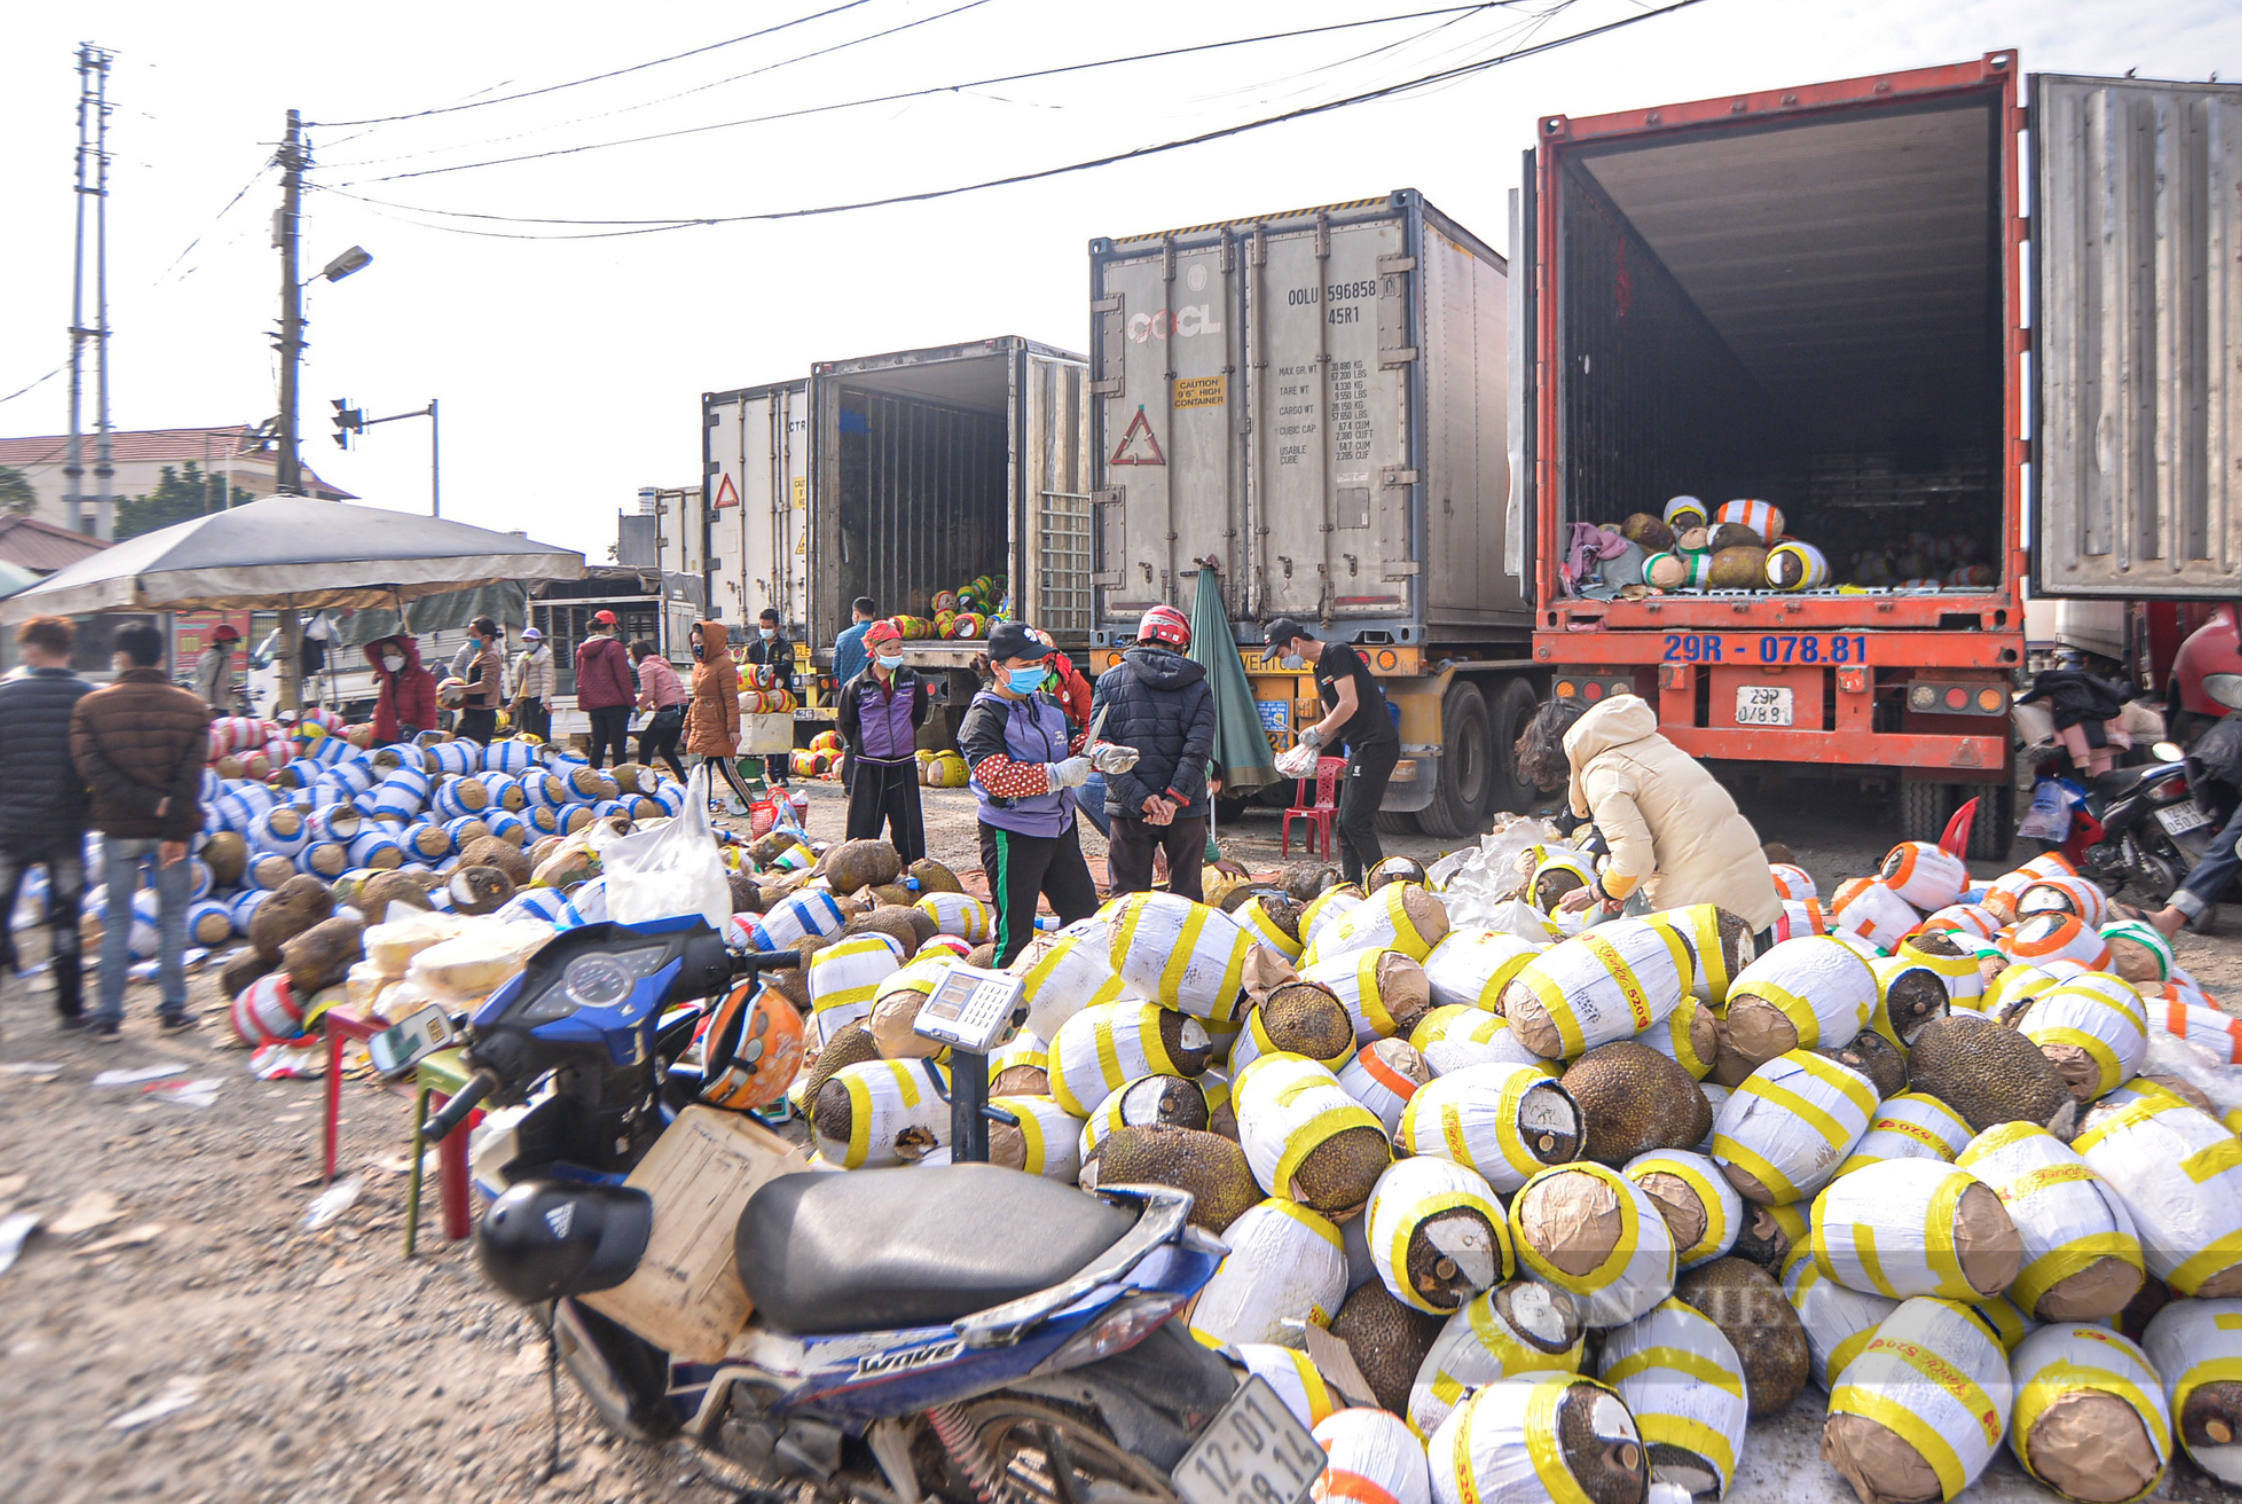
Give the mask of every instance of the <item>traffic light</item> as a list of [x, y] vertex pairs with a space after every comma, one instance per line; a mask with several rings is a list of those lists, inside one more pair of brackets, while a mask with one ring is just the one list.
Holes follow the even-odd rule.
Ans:
[[349, 449], [349, 436], [354, 433], [363, 433], [364, 421], [363, 410], [349, 406], [349, 399], [330, 399], [335, 412], [331, 420], [337, 430], [332, 437], [339, 448]]

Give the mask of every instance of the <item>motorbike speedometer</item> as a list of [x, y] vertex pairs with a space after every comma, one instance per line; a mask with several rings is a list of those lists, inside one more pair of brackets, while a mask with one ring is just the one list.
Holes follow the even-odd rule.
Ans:
[[593, 951], [575, 957], [563, 969], [560, 989], [576, 1006], [591, 1008], [611, 1007], [629, 997], [637, 984], [639, 972], [624, 959], [608, 953]]

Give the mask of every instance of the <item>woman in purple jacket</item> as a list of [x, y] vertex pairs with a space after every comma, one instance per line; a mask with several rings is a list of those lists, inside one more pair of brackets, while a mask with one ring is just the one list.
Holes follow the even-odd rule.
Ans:
[[926, 720], [929, 702], [926, 686], [904, 662], [902, 634], [893, 621], [872, 622], [863, 639], [869, 664], [842, 687], [836, 710], [837, 730], [850, 751], [853, 767], [847, 810], [846, 839], [878, 839], [885, 824], [890, 840], [906, 866], [925, 855], [925, 841], [915, 751], [917, 730]]

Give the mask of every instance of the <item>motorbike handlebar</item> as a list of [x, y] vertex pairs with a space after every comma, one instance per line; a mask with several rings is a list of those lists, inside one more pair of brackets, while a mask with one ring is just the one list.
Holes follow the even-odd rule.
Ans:
[[488, 1069], [478, 1069], [457, 1094], [451, 1097], [443, 1108], [426, 1120], [423, 1129], [423, 1140], [430, 1144], [441, 1142], [489, 1097], [501, 1084], [499, 1078]]
[[799, 950], [759, 951], [733, 949], [727, 951], [732, 975], [736, 978], [751, 975], [759, 971], [791, 969], [802, 964]]

